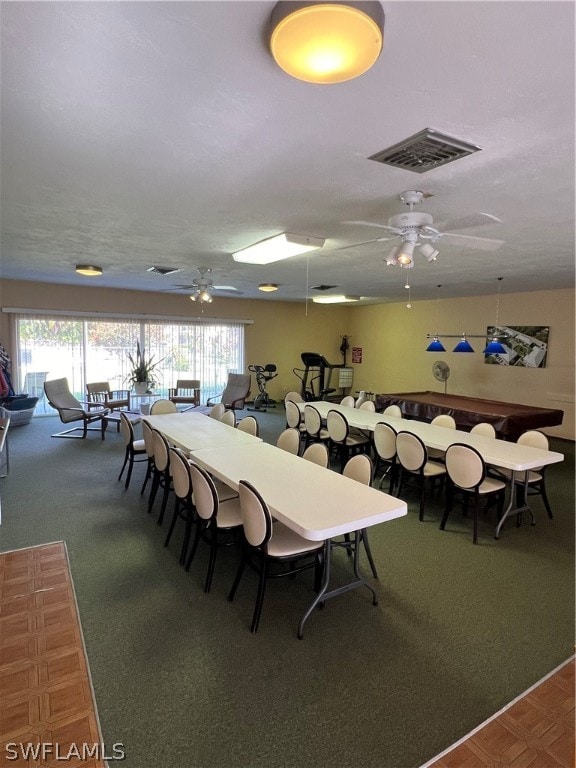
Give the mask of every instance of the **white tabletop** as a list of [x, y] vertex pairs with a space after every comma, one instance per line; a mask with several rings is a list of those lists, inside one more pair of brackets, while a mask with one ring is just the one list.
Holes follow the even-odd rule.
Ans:
[[266, 443], [261, 442], [243, 445], [193, 451], [191, 455], [193, 459], [231, 487], [237, 488], [241, 479], [249, 481], [261, 494], [275, 517], [293, 530], [309, 540], [320, 541], [407, 515], [407, 506], [404, 501], [358, 482]]
[[259, 438], [227, 425], [200, 413], [187, 412], [183, 413], [174, 413], [151, 416], [142, 416], [150, 425], [161, 432], [169, 442], [187, 452], [204, 448], [215, 448], [232, 445], [258, 444], [262, 442]]
[[[310, 402], [317, 409], [324, 420], [329, 410], [338, 410], [347, 418], [349, 425], [372, 432], [378, 422], [385, 422], [398, 431], [407, 431], [419, 436], [427, 447], [445, 451], [452, 443], [463, 443], [477, 449], [487, 464], [516, 471], [523, 471], [563, 461], [563, 454], [539, 449], [515, 443], [474, 434], [460, 430], [455, 430], [415, 420], [393, 417], [382, 414], [323, 401]], [[299, 407], [302, 411], [307, 403], [299, 403]]]

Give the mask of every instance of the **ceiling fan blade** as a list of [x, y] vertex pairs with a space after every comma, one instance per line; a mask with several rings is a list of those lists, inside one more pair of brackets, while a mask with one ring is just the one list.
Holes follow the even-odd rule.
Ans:
[[497, 250], [503, 246], [506, 241], [463, 235], [459, 235], [451, 232], [449, 233], [442, 233], [442, 240], [448, 242], [452, 242], [457, 245], [478, 250], [491, 251]]
[[396, 239], [396, 237], [382, 237], [380, 238], [376, 238], [365, 241], [354, 243], [344, 245], [337, 248], [331, 249], [328, 251], [324, 250], [323, 253], [333, 253], [338, 251], [350, 249], [358, 247], [365, 245], [379, 242], [388, 241]]
[[229, 293], [234, 295], [238, 295], [242, 293], [240, 290], [232, 286], [222, 286], [216, 285], [212, 286], [213, 290], [225, 293]]
[[391, 227], [390, 226], [368, 221], [345, 221], [344, 224], [352, 224], [357, 225], [368, 226], [377, 228], [381, 228], [393, 232], [397, 232], [397, 228]]
[[442, 232], [472, 228], [489, 224], [495, 224], [502, 223], [502, 220], [491, 214], [480, 212], [480, 213], [467, 216], [447, 222], [439, 223], [435, 225]]

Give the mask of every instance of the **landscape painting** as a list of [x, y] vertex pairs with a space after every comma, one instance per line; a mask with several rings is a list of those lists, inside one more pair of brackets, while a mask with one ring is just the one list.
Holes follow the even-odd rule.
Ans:
[[545, 368], [549, 336], [549, 327], [543, 326], [498, 326], [487, 327], [487, 342], [495, 335], [505, 348], [507, 353], [489, 355], [485, 355], [485, 363], [495, 365], [502, 365], [533, 368]]

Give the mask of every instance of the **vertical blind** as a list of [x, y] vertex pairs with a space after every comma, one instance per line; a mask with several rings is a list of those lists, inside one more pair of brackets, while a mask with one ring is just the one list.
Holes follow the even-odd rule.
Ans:
[[243, 372], [245, 364], [244, 343], [244, 323], [239, 321], [217, 322], [194, 322], [147, 319], [101, 318], [29, 314], [17, 314], [15, 319], [18, 352], [14, 367], [14, 384], [17, 391], [25, 392], [28, 383], [64, 377], [68, 378], [70, 388], [79, 399], [84, 399], [86, 382], [108, 381], [112, 389], [126, 388], [130, 369], [129, 354], [135, 356], [138, 341], [146, 357], [151, 357], [158, 363], [156, 393], [164, 396], [179, 378], [200, 379], [203, 401], [222, 392], [229, 372]]

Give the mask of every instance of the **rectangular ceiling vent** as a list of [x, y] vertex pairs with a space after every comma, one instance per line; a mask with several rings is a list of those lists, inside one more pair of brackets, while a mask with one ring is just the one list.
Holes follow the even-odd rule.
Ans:
[[180, 268], [173, 268], [153, 266], [145, 270], [162, 276], [166, 276], [180, 271]]
[[384, 164], [418, 173], [424, 173], [480, 150], [482, 148], [469, 143], [446, 135], [428, 128], [396, 144], [367, 158]]
[[337, 287], [338, 286], [332, 285], [328, 285], [322, 284], [320, 285], [311, 287], [311, 290], [315, 290], [324, 291]]

